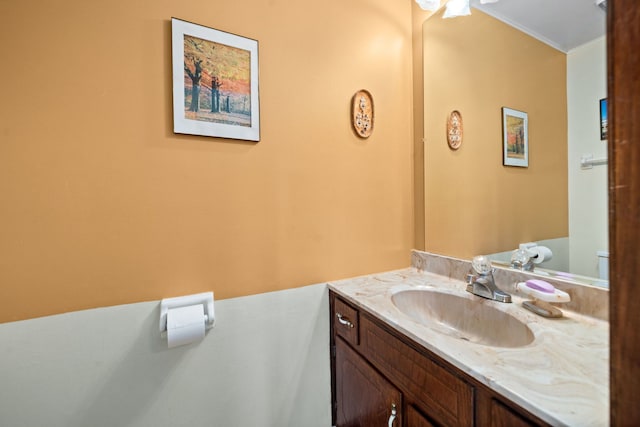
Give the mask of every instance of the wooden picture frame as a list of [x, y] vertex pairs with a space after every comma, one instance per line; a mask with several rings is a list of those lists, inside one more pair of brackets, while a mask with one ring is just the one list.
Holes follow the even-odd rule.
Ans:
[[528, 126], [528, 113], [505, 107], [502, 107], [502, 114], [503, 138], [503, 165], [507, 166], [524, 167], [528, 167], [529, 163]]
[[260, 140], [259, 83], [258, 60], [258, 41], [181, 20], [172, 17], [173, 116], [175, 133], [256, 141]]

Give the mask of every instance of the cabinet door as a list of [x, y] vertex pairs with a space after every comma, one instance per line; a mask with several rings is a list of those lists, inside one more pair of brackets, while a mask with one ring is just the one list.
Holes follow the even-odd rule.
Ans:
[[399, 388], [403, 390], [412, 403], [437, 424], [446, 426], [465, 427], [473, 425], [474, 407], [474, 388], [460, 378], [458, 371], [440, 365], [433, 359], [427, 357], [408, 344], [408, 340], [403, 341], [381, 327], [376, 319], [362, 313], [359, 319], [360, 333], [360, 344], [358, 348], [363, 356]]
[[408, 405], [406, 409], [406, 423], [407, 427], [437, 427], [429, 420], [425, 417], [411, 405]]
[[476, 426], [483, 427], [550, 427], [548, 424], [532, 415], [518, 409], [514, 406], [512, 407], [510, 402], [500, 399], [493, 395], [493, 392], [489, 392], [479, 389], [477, 394], [476, 409]]
[[335, 363], [336, 371], [336, 385], [337, 415], [336, 427], [401, 427], [402, 423], [400, 411], [402, 407], [402, 396], [399, 391], [345, 343], [341, 338], [336, 338], [336, 349]]
[[518, 414], [502, 403], [494, 399], [491, 399], [490, 413], [491, 415], [490, 427], [531, 427], [539, 425], [532, 420], [529, 420]]

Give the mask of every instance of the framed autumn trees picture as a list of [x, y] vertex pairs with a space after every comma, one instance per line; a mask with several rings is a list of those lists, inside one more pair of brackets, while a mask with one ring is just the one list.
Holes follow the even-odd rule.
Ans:
[[258, 80], [258, 42], [254, 40], [177, 19], [172, 17], [173, 112], [175, 133], [198, 135], [254, 141], [259, 141], [260, 135]]
[[502, 108], [503, 140], [503, 165], [507, 166], [528, 167], [529, 150], [528, 133], [528, 113], [504, 107]]

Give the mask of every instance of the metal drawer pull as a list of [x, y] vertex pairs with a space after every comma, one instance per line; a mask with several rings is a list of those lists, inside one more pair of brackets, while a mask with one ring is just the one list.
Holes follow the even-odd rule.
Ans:
[[350, 328], [354, 328], [354, 325], [348, 318], [344, 317], [341, 313], [337, 312], [336, 311], [336, 316], [341, 324], [344, 325], [348, 326]]
[[388, 423], [388, 427], [393, 427], [394, 422], [397, 414], [396, 405], [392, 403], [391, 410], [391, 415], [389, 418]]

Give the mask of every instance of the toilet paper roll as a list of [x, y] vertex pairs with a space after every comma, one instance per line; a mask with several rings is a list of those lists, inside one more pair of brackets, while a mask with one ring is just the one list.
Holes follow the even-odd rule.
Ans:
[[529, 249], [529, 252], [533, 254], [532, 257], [532, 262], [535, 264], [539, 264], [543, 262], [551, 260], [553, 256], [552, 251], [548, 247], [542, 246], [536, 246]]
[[204, 306], [200, 304], [167, 310], [167, 339], [169, 348], [188, 344], [202, 340], [205, 335], [205, 321]]

